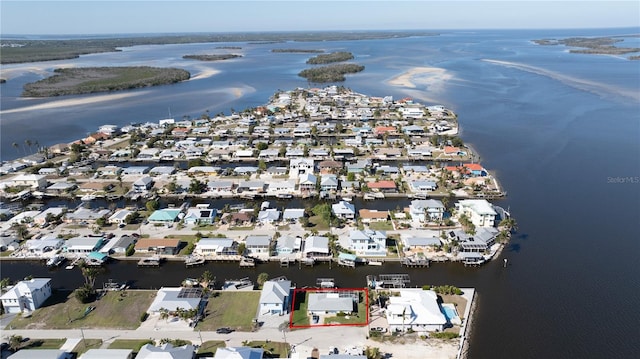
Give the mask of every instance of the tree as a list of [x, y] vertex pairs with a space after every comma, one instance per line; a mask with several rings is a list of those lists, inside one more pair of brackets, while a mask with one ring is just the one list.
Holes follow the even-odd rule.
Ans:
[[7, 288], [9, 286], [11, 281], [9, 281], [11, 280], [7, 277], [0, 279], [0, 293], [3, 293], [6, 287]]
[[13, 145], [11, 146], [15, 148], [17, 153], [19, 154], [19, 145], [15, 142], [14, 142], [11, 144]]
[[19, 335], [13, 335], [9, 337], [8, 343], [11, 350], [15, 352], [15, 351], [19, 350], [22, 345], [23, 339], [23, 337]]
[[11, 227], [16, 233], [19, 239], [23, 240], [27, 238], [29, 234], [29, 232], [26, 225], [22, 223], [18, 224], [14, 223]]
[[178, 187], [177, 183], [175, 179], [172, 180], [172, 181], [168, 183], [165, 187], [168, 192], [170, 193], [174, 193], [177, 191]]
[[208, 270], [207, 270], [201, 275], [200, 279], [200, 283], [203, 288], [208, 289], [211, 283], [215, 281], [216, 277]]
[[85, 285], [89, 286], [92, 290], [94, 288], [96, 277], [102, 273], [102, 267], [98, 267], [88, 266], [87, 264], [83, 263], [80, 267], [82, 274], [83, 277], [85, 281]]
[[264, 142], [259, 142], [256, 146], [257, 149], [261, 151], [264, 150], [266, 150], [268, 148], [268, 144]]
[[148, 211], [152, 212], [158, 209], [159, 209], [160, 205], [158, 201], [156, 200], [150, 200], [152, 201], [147, 201], [145, 205]]
[[353, 172], [349, 172], [347, 175], [347, 181], [351, 182], [355, 181], [355, 173]]
[[109, 223], [107, 223], [108, 221], [106, 217], [107, 216], [104, 216], [97, 219], [96, 220], [96, 224], [100, 227], [104, 227]]
[[246, 250], [246, 245], [243, 241], [241, 244], [240, 242], [237, 248], [237, 251], [238, 255], [244, 255], [244, 254]]
[[262, 272], [264, 273], [260, 273], [257, 278], [257, 282], [260, 287], [262, 287], [267, 280], [268, 282], [269, 277], [268, 273]]
[[367, 359], [380, 359], [382, 358], [382, 354], [380, 353], [380, 349], [376, 347], [367, 347], [365, 351], [365, 356], [366, 354]]
[[190, 183], [188, 191], [191, 193], [198, 194], [202, 193], [206, 190], [207, 186], [204, 182], [202, 182], [195, 178], [193, 178]]
[[25, 140], [25, 145], [29, 148], [31, 155], [32, 153], [32, 148], [31, 150], [32, 142], [32, 141], [28, 139]]
[[139, 212], [135, 211], [127, 215], [127, 217], [125, 217], [125, 223], [127, 224], [131, 224], [135, 223], [139, 220], [140, 216]]

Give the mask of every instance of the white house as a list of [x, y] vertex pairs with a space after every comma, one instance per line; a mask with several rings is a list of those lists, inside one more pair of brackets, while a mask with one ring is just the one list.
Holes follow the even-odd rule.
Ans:
[[442, 331], [447, 323], [447, 319], [441, 311], [440, 307], [437, 301], [437, 295], [434, 291], [418, 289], [398, 289], [400, 296], [390, 296], [386, 311], [386, 314], [389, 327], [392, 332], [402, 332], [410, 329], [416, 332]]
[[340, 202], [332, 205], [332, 211], [336, 217], [344, 219], [354, 219], [356, 214], [355, 207], [352, 203], [345, 201], [340, 201]]
[[232, 239], [228, 238], [201, 238], [196, 244], [193, 253], [199, 255], [237, 255], [237, 249], [238, 243]]
[[83, 354], [78, 359], [131, 359], [133, 356], [133, 349], [89, 349]]
[[193, 345], [187, 345], [179, 347], [174, 347], [171, 343], [167, 343], [157, 347], [150, 344], [146, 344], [140, 348], [139, 352], [136, 356], [137, 359], [193, 359], [195, 355], [195, 349]]
[[286, 255], [291, 254], [300, 250], [302, 241], [301, 237], [295, 237], [287, 235], [283, 235], [277, 239], [276, 247], [276, 251], [278, 255]]
[[121, 209], [119, 210], [118, 210], [112, 215], [108, 218], [108, 222], [113, 224], [122, 225], [126, 224], [126, 218], [133, 212], [127, 209]]
[[458, 201], [456, 205], [458, 216], [464, 215], [477, 227], [495, 227], [495, 220], [497, 213], [493, 207], [493, 205], [486, 200], [482, 199], [468, 199]]
[[289, 177], [292, 179], [298, 179], [301, 174], [309, 173], [313, 173], [314, 169], [314, 160], [306, 158], [294, 158], [290, 160], [289, 173]]
[[271, 236], [267, 235], [253, 235], [247, 237], [245, 245], [248, 253], [253, 254], [268, 254], [270, 249], [271, 241]]
[[264, 349], [260, 348], [255, 348], [243, 346], [244, 347], [222, 347], [217, 349], [213, 358], [216, 359], [263, 359]]
[[264, 283], [259, 302], [259, 313], [262, 314], [283, 315], [289, 313], [289, 308], [291, 289], [291, 281], [287, 280], [271, 280]]
[[40, 308], [43, 303], [51, 296], [51, 279], [47, 278], [33, 278], [33, 279], [21, 281], [19, 282], [0, 297], [3, 306], [8, 313], [20, 313], [24, 311], [30, 312]]
[[176, 311], [179, 307], [186, 310], [197, 309], [201, 300], [201, 293], [194, 293], [193, 291], [186, 288], [178, 287], [164, 287], [159, 289], [153, 301], [147, 311], [151, 314], [159, 314], [161, 309], [165, 309], [171, 312]]
[[25, 244], [29, 253], [34, 254], [40, 256], [47, 252], [55, 251], [61, 248], [64, 244], [66, 240], [59, 238], [54, 238], [50, 239], [33, 239], [27, 240], [26, 244]]
[[29, 187], [38, 190], [42, 190], [47, 187], [47, 183], [46, 176], [42, 175], [26, 174], [20, 174], [11, 179], [11, 185], [19, 187]]
[[209, 208], [209, 204], [199, 204], [194, 207], [189, 208], [186, 214], [183, 219], [185, 224], [209, 224], [213, 223], [215, 218], [217, 215], [217, 209], [213, 209]]
[[387, 236], [384, 232], [371, 230], [372, 229], [366, 229], [364, 230], [354, 230], [350, 231], [348, 249], [355, 251], [357, 255], [372, 256], [386, 256], [387, 251], [386, 248], [386, 240]]
[[307, 309], [309, 313], [314, 315], [331, 314], [336, 314], [340, 312], [347, 313], [351, 313], [354, 311], [355, 303], [353, 298], [346, 296], [340, 296], [340, 293], [309, 293], [308, 296], [309, 301]]
[[264, 210], [259, 212], [258, 214], [257, 221], [258, 221], [264, 224], [272, 223], [276, 222], [280, 219], [281, 211], [276, 209], [266, 209]]
[[329, 241], [328, 237], [310, 236], [305, 239], [303, 253], [305, 257], [325, 257], [330, 255]]
[[145, 192], [150, 189], [153, 185], [154, 182], [152, 178], [148, 176], [145, 176], [138, 179], [134, 182], [133, 181], [132, 187], [133, 191], [138, 192]]
[[445, 211], [445, 207], [440, 200], [429, 199], [427, 200], [413, 200], [409, 207], [409, 212], [414, 222], [423, 223], [442, 220]]

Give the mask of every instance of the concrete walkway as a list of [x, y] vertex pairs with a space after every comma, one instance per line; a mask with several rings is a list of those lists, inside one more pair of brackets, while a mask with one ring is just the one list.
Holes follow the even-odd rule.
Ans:
[[66, 352], [72, 352], [75, 347], [80, 343], [81, 339], [82, 338], [68, 338], [62, 346], [61, 346], [60, 350], [62, 350]]

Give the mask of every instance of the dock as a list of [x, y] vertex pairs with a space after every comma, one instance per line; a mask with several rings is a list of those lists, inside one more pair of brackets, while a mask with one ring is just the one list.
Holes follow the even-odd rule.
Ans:
[[159, 267], [161, 263], [161, 258], [156, 256], [156, 257], [143, 258], [139, 260], [137, 264], [139, 268], [140, 267]]
[[334, 278], [317, 278], [316, 282], [316, 286], [320, 288], [335, 288], [335, 282]]
[[279, 260], [280, 264], [280, 267], [289, 267], [290, 263], [291, 262], [289, 258], [285, 257], [284, 257]]
[[416, 268], [419, 267], [429, 267], [429, 261], [427, 258], [421, 257], [417, 257], [413, 256], [411, 257], [404, 257], [401, 262], [403, 266]]
[[253, 258], [247, 257], [243, 257], [240, 261], [239, 266], [242, 268], [251, 268], [255, 267], [255, 261]]
[[188, 256], [185, 260], [185, 266], [187, 267], [191, 267], [195, 266], [204, 265], [206, 261], [205, 258], [201, 257], [193, 256]]
[[382, 274], [378, 275], [367, 275], [366, 278], [367, 286], [372, 289], [391, 288], [405, 288], [410, 282], [410, 278], [408, 274]]

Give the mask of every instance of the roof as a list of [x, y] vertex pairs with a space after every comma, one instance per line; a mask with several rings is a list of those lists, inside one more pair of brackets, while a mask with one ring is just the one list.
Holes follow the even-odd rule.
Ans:
[[364, 219], [386, 219], [390, 216], [388, 211], [382, 211], [365, 209], [361, 209], [360, 211], [359, 209], [359, 216]]
[[276, 209], [269, 209], [261, 211], [258, 214], [258, 220], [261, 221], [275, 221], [279, 220], [280, 216], [280, 211]]
[[486, 200], [482, 199], [469, 199], [465, 200], [461, 200], [457, 202], [460, 206], [468, 208], [480, 215], [497, 215], [496, 211], [494, 210], [493, 205]]
[[29, 280], [24, 280], [19, 282], [1, 296], [0, 295], [0, 299], [13, 299], [21, 297], [27, 293], [31, 293], [39, 290], [47, 285], [51, 282], [51, 278], [33, 278]]
[[341, 201], [337, 203], [332, 205], [332, 209], [335, 214], [355, 214], [355, 207], [352, 203], [345, 201]]
[[285, 303], [286, 299], [289, 295], [291, 290], [291, 281], [287, 280], [275, 280], [273, 281], [268, 281], [264, 283], [260, 298], [259, 303], [276, 303], [281, 304]]
[[396, 185], [394, 181], [386, 180], [382, 181], [374, 182], [368, 182], [367, 185], [369, 188], [376, 189], [396, 188]]
[[305, 239], [304, 253], [312, 253], [316, 252], [323, 253], [329, 253], [329, 241], [328, 237], [312, 236]]
[[135, 246], [135, 250], [142, 249], [152, 248], [165, 247], [178, 247], [181, 239], [155, 239], [143, 238], [139, 239]]
[[309, 293], [308, 298], [308, 310], [314, 312], [320, 311], [335, 312], [352, 312], [354, 304], [352, 298], [348, 297], [340, 297], [338, 293]]
[[172, 222], [176, 220], [181, 211], [180, 209], [162, 209], [154, 211], [148, 219], [150, 221], [155, 221]]
[[439, 238], [435, 237], [422, 237], [402, 236], [402, 240], [405, 246], [412, 247], [416, 246], [417, 247], [436, 246], [440, 246], [441, 242]]
[[234, 240], [229, 238], [201, 238], [196, 244], [196, 248], [225, 248], [232, 247]]
[[131, 357], [133, 350], [131, 349], [90, 349], [80, 356], [79, 359], [127, 359]]
[[242, 347], [222, 347], [217, 349], [213, 358], [216, 359], [262, 359], [263, 357], [264, 349], [260, 348]]
[[297, 219], [303, 217], [304, 217], [305, 208], [287, 208], [289, 209], [285, 209], [283, 215], [283, 219]]
[[163, 308], [173, 312], [179, 308], [188, 310], [193, 309], [197, 309], [201, 299], [200, 296], [195, 297], [191, 295], [187, 295], [188, 293], [184, 291], [192, 288], [184, 288], [177, 287], [173, 288], [162, 288], [158, 291], [156, 296], [150, 306], [147, 312], [157, 312]]
[[9, 358], [14, 359], [53, 359], [66, 358], [67, 354], [65, 351], [58, 349], [22, 349], [9, 356]]
[[64, 245], [67, 248], [71, 248], [82, 249], [80, 248], [92, 249], [96, 247], [100, 242], [104, 240], [102, 237], [75, 237], [67, 240]]
[[248, 236], [246, 239], [246, 246], [268, 246], [271, 242], [271, 236], [265, 235], [251, 235], [253, 236]]
[[432, 199], [428, 199], [426, 200], [412, 200], [411, 202], [411, 206], [418, 210], [433, 209], [445, 209], [445, 207], [441, 201], [439, 200]]
[[341, 260], [356, 261], [357, 258], [356, 255], [342, 252], [341, 254], [340, 252], [338, 258]]
[[468, 163], [463, 166], [472, 171], [484, 171], [484, 169], [480, 164], [474, 163]]
[[390, 325], [399, 325], [404, 323], [406, 325], [443, 325], [448, 322], [441, 311], [437, 301], [437, 295], [434, 291], [418, 289], [399, 289], [400, 296], [395, 296], [389, 297], [389, 303], [387, 306], [387, 319]]

